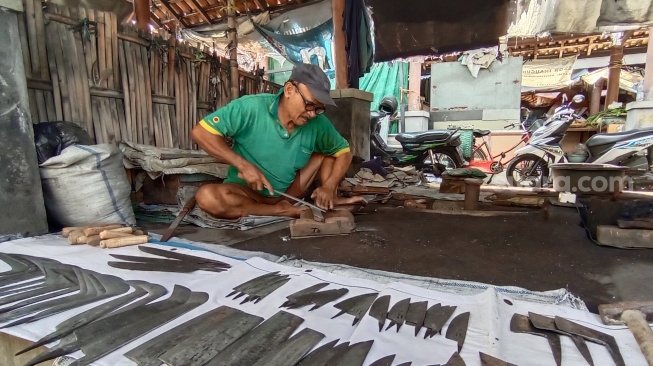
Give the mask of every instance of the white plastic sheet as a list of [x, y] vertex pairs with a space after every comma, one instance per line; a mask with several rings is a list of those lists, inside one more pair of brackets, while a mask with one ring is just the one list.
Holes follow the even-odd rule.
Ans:
[[[471, 312], [468, 332], [461, 354], [467, 365], [480, 365], [479, 351], [519, 365], [555, 365], [546, 339], [532, 335], [512, 333], [509, 329], [510, 319], [515, 312], [526, 314], [531, 311], [546, 315], [558, 315], [615, 336], [627, 365], [647, 365], [630, 332], [624, 327], [604, 327], [596, 315], [562, 306], [546, 305], [510, 299], [491, 288], [480, 294], [469, 296], [438, 292], [395, 282], [384, 284], [368, 280], [341, 276], [313, 269], [287, 267], [257, 258], [242, 262], [208, 252], [182, 249], [177, 251], [229, 262], [234, 266], [224, 273], [197, 272], [192, 274], [145, 272], [114, 269], [105, 263], [112, 258], [109, 253], [148, 256], [134, 247], [117, 248], [109, 251], [87, 246], [70, 246], [62, 239], [51, 235], [40, 238], [21, 239], [0, 245], [0, 252], [26, 254], [52, 258], [82, 267], [128, 279], [139, 279], [161, 284], [170, 290], [174, 284], [184, 285], [195, 291], [204, 291], [210, 294], [210, 300], [200, 307], [125, 346], [94, 363], [99, 366], [126, 366], [135, 364], [121, 355], [125, 352], [173, 327], [221, 305], [229, 306], [267, 318], [275, 314], [288, 295], [319, 282], [329, 282], [327, 289], [346, 287], [350, 291], [339, 300], [360, 294], [379, 291], [379, 296], [391, 294], [391, 305], [403, 298], [410, 297], [412, 301], [429, 301], [429, 306], [438, 303], [458, 306], [453, 316], [467, 311]], [[456, 349], [456, 343], [439, 334], [425, 341], [423, 328], [416, 338], [413, 327], [405, 324], [398, 330], [378, 331], [378, 321], [366, 315], [356, 327], [352, 326], [353, 316], [346, 314], [331, 320], [338, 311], [332, 302], [314, 311], [307, 307], [288, 311], [305, 319], [298, 331], [307, 326], [327, 335], [319, 345], [334, 340], [356, 342], [374, 339], [374, 344], [366, 360], [365, 365], [390, 354], [396, 354], [394, 365], [409, 361], [415, 366], [445, 363]], [[240, 306], [241, 299], [235, 300], [225, 297], [236, 285], [271, 271], [280, 271], [293, 277], [290, 281], [257, 304], [249, 303]], [[71, 316], [96, 305], [92, 304], [29, 324], [3, 330], [8, 333], [33, 341], [54, 330], [55, 325]], [[568, 338], [562, 337], [563, 365], [583, 365], [585, 361]], [[603, 346], [588, 344], [596, 365], [613, 365], [611, 358]], [[7, 265], [1, 264], [0, 271], [8, 270]], [[442, 329], [442, 334], [446, 334], [449, 322]], [[80, 351], [72, 356], [82, 356]]]

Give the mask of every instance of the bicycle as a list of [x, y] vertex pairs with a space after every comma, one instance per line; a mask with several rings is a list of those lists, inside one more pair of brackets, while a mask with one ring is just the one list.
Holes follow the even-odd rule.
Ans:
[[[508, 153], [516, 149], [522, 145], [527, 145], [533, 132], [541, 125], [539, 121], [535, 121], [528, 126], [526, 124], [527, 118], [520, 123], [520, 127], [523, 132], [519, 141], [510, 148], [501, 152], [496, 155], [492, 155], [490, 146], [486, 138], [491, 134], [491, 130], [481, 130], [475, 129], [473, 132], [474, 141], [473, 142], [471, 157], [469, 163], [466, 167], [480, 169], [483, 173], [490, 174], [490, 178], [487, 183], [490, 184], [494, 176], [503, 172], [505, 167], [514, 158], [506, 159]], [[506, 129], [511, 129], [516, 127], [515, 122], [503, 127]], [[483, 142], [477, 146], [477, 138], [482, 138]]]

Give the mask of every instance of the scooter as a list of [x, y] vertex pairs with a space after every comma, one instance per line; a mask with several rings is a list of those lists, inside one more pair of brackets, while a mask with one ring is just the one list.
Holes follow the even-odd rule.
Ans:
[[584, 154], [574, 154], [572, 162], [570, 156], [561, 149], [560, 143], [569, 127], [575, 119], [581, 118], [575, 109], [571, 107], [571, 102], [579, 103], [585, 100], [583, 95], [576, 95], [572, 100], [565, 104], [567, 98], [563, 97], [563, 105], [557, 108], [552, 116], [545, 121], [544, 125], [535, 131], [527, 145], [515, 151], [515, 156], [506, 169], [507, 181], [514, 186], [520, 186], [526, 184], [532, 187], [538, 186], [542, 187], [549, 184], [549, 164], [556, 163], [570, 163], [608, 164], [628, 167], [632, 171], [637, 171], [645, 173], [650, 171], [651, 161], [650, 161], [653, 144], [653, 128], [642, 129], [610, 134], [604, 133], [592, 135], [585, 143], [580, 146]]
[[457, 130], [432, 130], [421, 132], [396, 134], [395, 139], [402, 145], [402, 149], [394, 149], [388, 146], [381, 136], [382, 120], [396, 114], [397, 103], [395, 97], [386, 97], [381, 100], [379, 110], [371, 113], [370, 157], [380, 157], [385, 165], [392, 165], [398, 167], [403, 167], [412, 165], [419, 171], [432, 172], [438, 175], [447, 169], [455, 169], [463, 166], [466, 162], [463, 158], [460, 135]]

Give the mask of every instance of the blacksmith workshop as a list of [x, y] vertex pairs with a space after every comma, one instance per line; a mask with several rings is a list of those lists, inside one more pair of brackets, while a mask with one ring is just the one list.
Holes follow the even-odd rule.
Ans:
[[653, 0], [0, 0], [0, 121], [0, 366], [653, 366], [653, 142]]

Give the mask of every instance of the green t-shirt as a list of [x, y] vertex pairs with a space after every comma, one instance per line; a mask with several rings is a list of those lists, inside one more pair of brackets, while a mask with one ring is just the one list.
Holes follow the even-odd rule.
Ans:
[[[199, 124], [212, 134], [232, 137], [234, 141], [233, 151], [260, 169], [275, 189], [284, 193], [294, 180], [298, 170], [305, 166], [314, 152], [336, 157], [349, 151], [349, 144], [336, 130], [326, 116], [318, 115], [303, 126], [296, 126], [291, 136], [278, 119], [277, 110], [283, 90], [278, 94], [261, 94], [245, 96], [235, 100], [202, 119]], [[237, 183], [246, 185], [245, 181], [239, 178], [237, 169], [231, 165], [225, 182]], [[265, 188], [258, 193], [270, 196]]]

